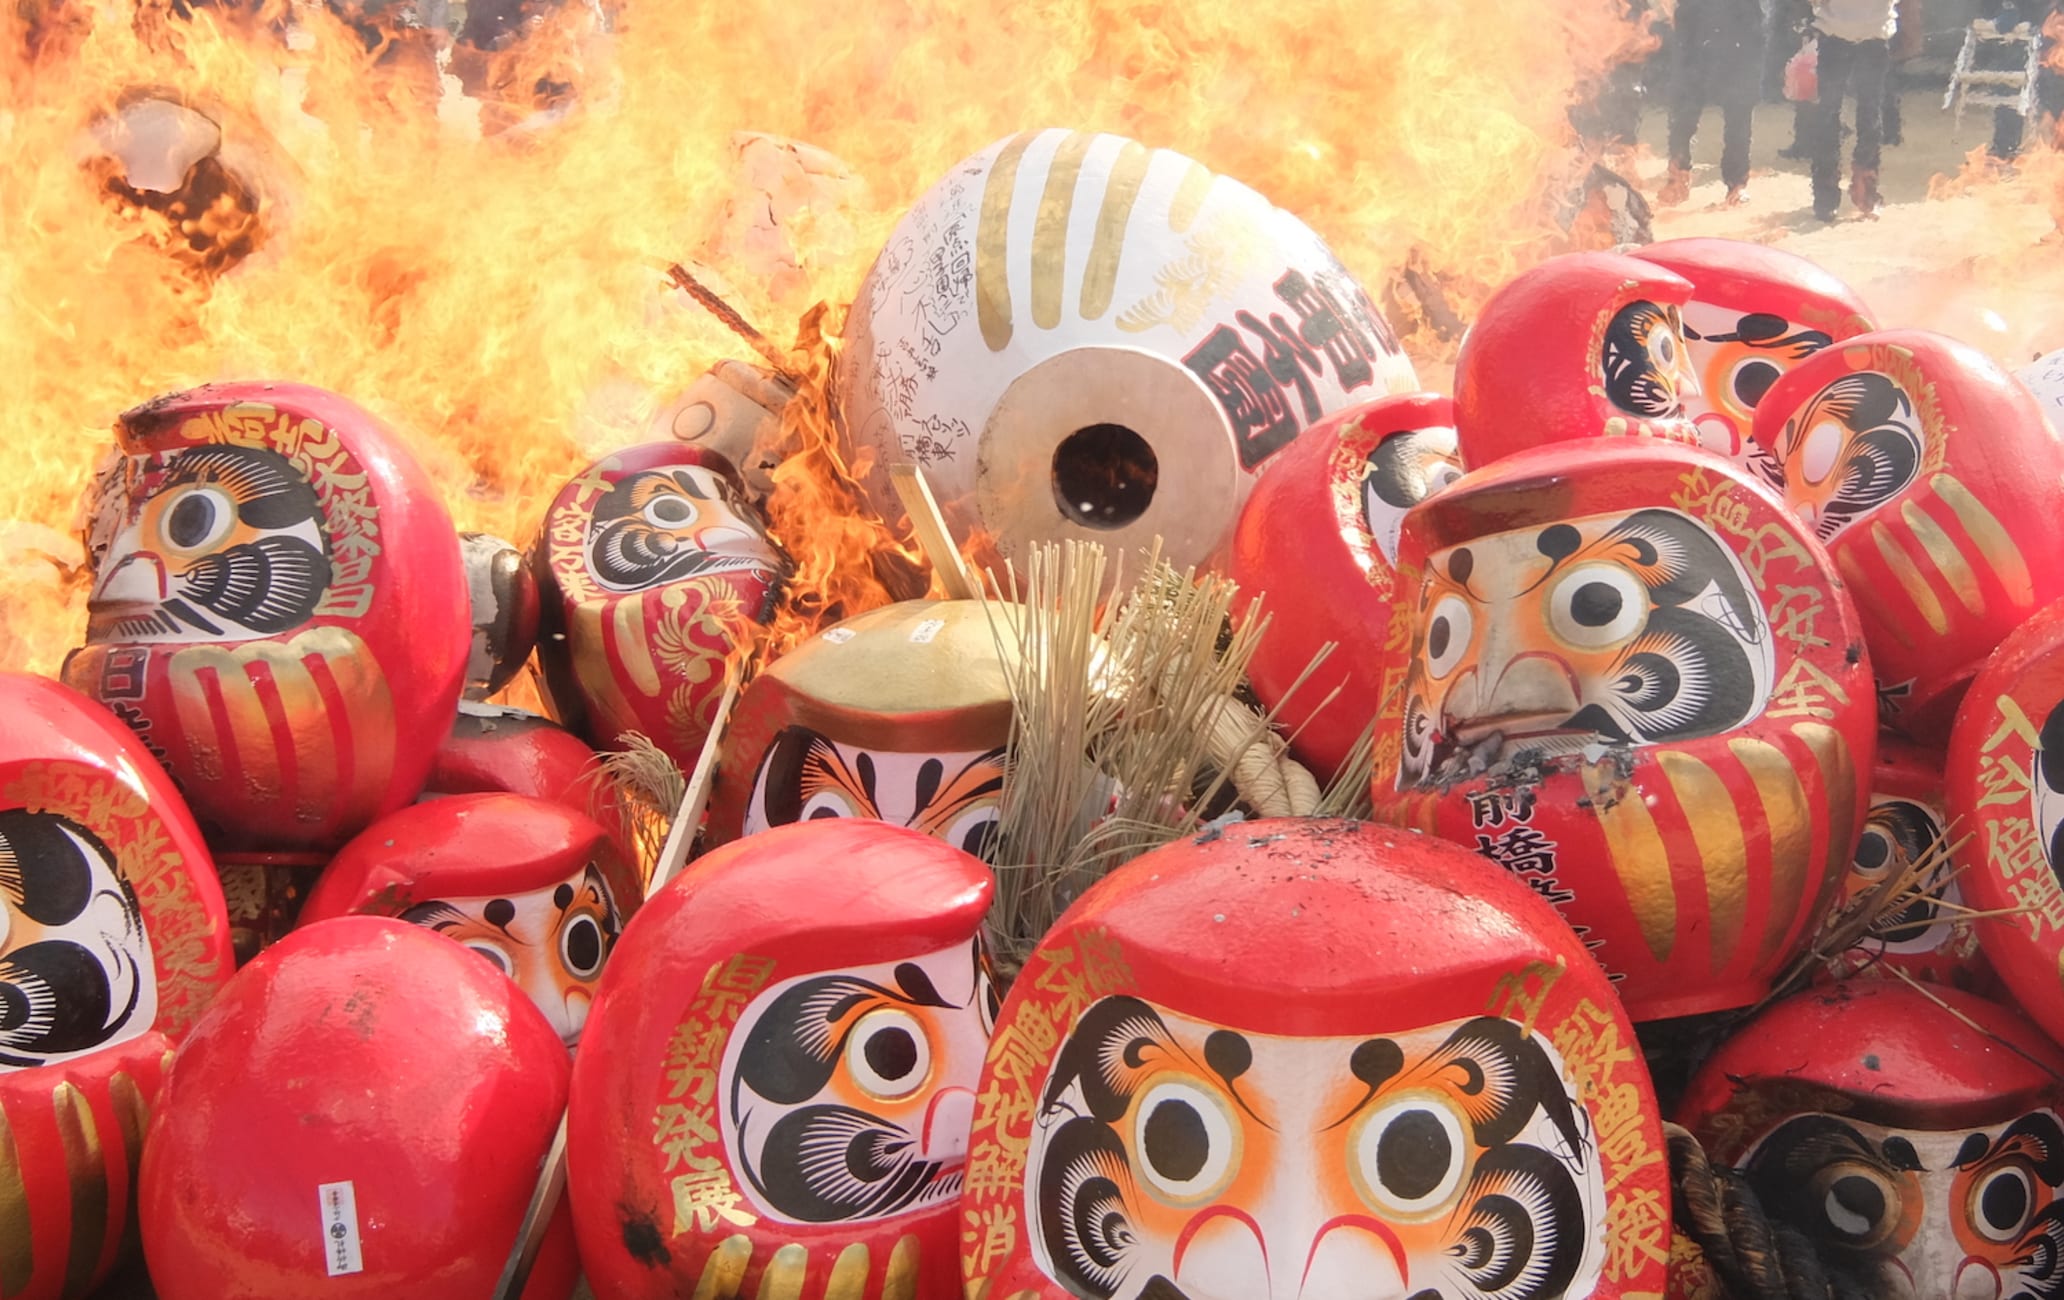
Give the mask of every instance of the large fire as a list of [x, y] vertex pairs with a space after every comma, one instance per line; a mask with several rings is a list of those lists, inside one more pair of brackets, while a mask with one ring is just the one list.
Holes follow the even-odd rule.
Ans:
[[[407, 430], [462, 526], [527, 541], [545, 499], [587, 456], [644, 438], [663, 404], [717, 358], [755, 356], [664, 277], [674, 260], [700, 268], [741, 313], [786, 344], [813, 303], [846, 301], [895, 220], [951, 163], [1008, 133], [1048, 124], [1108, 130], [1186, 152], [1306, 218], [1377, 294], [1410, 259], [1462, 286], [1490, 283], [1557, 247], [1551, 200], [1574, 175], [1566, 108], [1640, 37], [1617, 0], [1345, 0], [1270, 7], [1233, 0], [1065, 0], [1034, 6], [931, 0], [918, 5], [633, 3], [610, 15], [573, 3], [533, 16], [513, 44], [487, 52], [360, 15], [355, 28], [321, 5], [192, 8], [178, 0], [23, 0], [0, 16], [0, 367], [13, 385], [0, 428], [0, 667], [51, 672], [79, 635], [84, 593], [74, 514], [118, 412], [160, 392], [227, 377], [291, 379], [341, 391]], [[797, 469], [780, 476], [775, 519], [819, 611], [887, 597], [910, 573], [852, 562], [865, 534], [813, 527], [828, 511], [821, 482]], [[152, 133], [173, 138], [173, 167], [197, 157], [186, 186], [129, 173], [110, 155]], [[867, 573], [853, 591], [826, 592], [832, 574]]]

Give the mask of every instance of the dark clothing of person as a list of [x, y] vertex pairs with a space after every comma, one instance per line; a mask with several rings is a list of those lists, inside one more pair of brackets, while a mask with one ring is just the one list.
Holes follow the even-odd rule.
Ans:
[[1732, 189], [1747, 183], [1753, 109], [1760, 95], [1764, 36], [1761, 0], [1679, 0], [1675, 29], [1676, 63], [1671, 96], [1669, 142], [1671, 167], [1689, 172], [1692, 146], [1705, 105], [1718, 104], [1724, 113], [1723, 181]]
[[1885, 82], [1889, 64], [1889, 43], [1884, 39], [1848, 41], [1822, 35], [1818, 48], [1818, 107], [1809, 119], [1812, 185], [1815, 210], [1823, 219], [1832, 218], [1840, 204], [1841, 117], [1844, 99], [1854, 93], [1856, 144], [1852, 164], [1857, 173], [1875, 174], [1881, 165], [1882, 115]]

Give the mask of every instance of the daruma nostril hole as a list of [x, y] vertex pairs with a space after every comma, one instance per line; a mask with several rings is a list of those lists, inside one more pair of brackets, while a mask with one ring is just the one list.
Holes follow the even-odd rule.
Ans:
[[1119, 424], [1101, 423], [1087, 426], [1068, 436], [1055, 450], [1052, 462], [1052, 479], [1055, 501], [1065, 516], [1086, 527], [1096, 529], [1118, 529], [1140, 518], [1151, 505], [1158, 483], [1158, 459], [1148, 442], [1132, 429]]

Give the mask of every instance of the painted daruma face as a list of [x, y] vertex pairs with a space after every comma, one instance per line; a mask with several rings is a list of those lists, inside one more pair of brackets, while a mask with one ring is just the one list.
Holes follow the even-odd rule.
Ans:
[[1769, 455], [1752, 437], [1753, 415], [1780, 378], [1819, 350], [1874, 328], [1868, 308], [1847, 285], [1806, 259], [1764, 245], [1724, 239], [1688, 238], [1643, 247], [1637, 256], [1682, 276], [1694, 286], [1683, 310], [1683, 335], [1700, 390], [1685, 402], [1705, 448], [1762, 473]]
[[637, 591], [707, 573], [755, 570], [770, 573], [779, 567], [777, 557], [762, 531], [744, 517], [734, 487], [708, 466], [692, 465], [632, 474], [620, 480], [595, 503], [587, 545], [587, 559], [598, 584], [615, 593]]
[[1401, 431], [1380, 440], [1364, 457], [1362, 471], [1361, 515], [1371, 541], [1386, 564], [1394, 566], [1402, 521], [1406, 511], [1460, 479], [1462, 470], [1453, 429], [1436, 427]]
[[438, 932], [470, 949], [516, 983], [544, 1013], [562, 1040], [570, 1046], [577, 1044], [605, 963], [621, 929], [616, 902], [602, 873], [591, 863], [569, 878], [547, 888], [491, 898], [439, 899], [415, 905], [400, 914], [403, 920]]
[[722, 1116], [725, 1146], [757, 1210], [785, 1222], [811, 1224], [876, 1220], [945, 1204], [959, 1197], [977, 1081], [998, 1001], [980, 940], [907, 960], [799, 977], [765, 990], [742, 1013], [725, 1062], [729, 1087]]
[[1475, 769], [1527, 753], [1551, 758], [1600, 744], [1641, 746], [1708, 736], [1734, 729], [1760, 713], [1772, 687], [1773, 653], [1768, 622], [1738, 558], [1706, 525], [1676, 510], [1648, 509], [1621, 515], [1596, 515], [1492, 535], [1435, 553], [1426, 568], [1405, 712], [1400, 786], [1447, 772]]
[[215, 446], [175, 451], [131, 493], [131, 515], [108, 547], [89, 605], [88, 643], [115, 642], [245, 641], [282, 634], [307, 623], [330, 586], [332, 569], [316, 494], [310, 483], [283, 455], [263, 447]]
[[1194, 1295], [1388, 1295], [1539, 1298], [1571, 1294], [1606, 1199], [1590, 1127], [1563, 1062], [1548, 1043], [1503, 1018], [1483, 1017], [1392, 1036], [1293, 1038], [1241, 1033], [1124, 996], [1091, 1005], [1061, 1046], [1043, 1094], [1029, 1161], [1028, 1199], [1037, 1262], [1076, 1296], [1107, 1300]]
[[1869, 1294], [1899, 1300], [1955, 1295], [2043, 1298], [2064, 1295], [2064, 1130], [2055, 1111], [2043, 1108], [2006, 1123], [1940, 1131], [1890, 1128], [1832, 1114], [1808, 1113], [1788, 1119], [1754, 1146], [1743, 1165], [1748, 1181], [1774, 1219], [1805, 1231], [1835, 1264], [1866, 1285]]
[[978, 857], [987, 854], [996, 831], [1006, 759], [1002, 747], [978, 752], [929, 754], [876, 751], [838, 743], [804, 726], [789, 726], [778, 734], [757, 775], [743, 833], [750, 835], [778, 825], [830, 817], [853, 817], [884, 821], [923, 831]]
[[144, 1034], [155, 1020], [157, 980], [143, 917], [133, 890], [118, 872], [111, 849], [87, 827], [58, 814], [17, 808], [0, 812], [0, 990], [0, 1070], [54, 1064]]
[[1788, 423], [1774, 452], [1779, 472], [1774, 484], [1824, 542], [1899, 497], [1917, 478], [1924, 453], [1924, 438], [1912, 399], [1895, 378], [1875, 371], [1841, 377], [1811, 398]]
[[1600, 368], [1606, 394], [1614, 406], [1631, 414], [1651, 419], [1675, 419], [1686, 414], [1685, 397], [1699, 394], [1700, 385], [1685, 344], [1680, 308], [1640, 299], [1619, 309], [1608, 323], [1600, 356]]
[[1751, 435], [1754, 412], [1775, 383], [1797, 363], [1833, 343], [1830, 335], [1767, 312], [1742, 312], [1694, 300], [1683, 309], [1683, 335], [1691, 368], [1699, 376], [1698, 392], [1686, 402], [1687, 411], [1699, 429], [1701, 446], [1739, 462], [1754, 465], [1765, 457]]

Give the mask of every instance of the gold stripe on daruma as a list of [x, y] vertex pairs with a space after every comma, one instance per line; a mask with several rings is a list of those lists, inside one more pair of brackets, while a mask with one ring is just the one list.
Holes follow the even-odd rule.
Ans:
[[1741, 814], [1723, 780], [1709, 766], [1687, 754], [1667, 750], [1658, 756], [1658, 763], [1684, 813], [1703, 868], [1710, 931], [1711, 967], [1716, 973], [1730, 962], [1745, 925], [1747, 902], [1747, 849], [1743, 833]]
[[1040, 329], [1055, 329], [1061, 318], [1069, 221], [1084, 159], [1095, 137], [1089, 132], [1070, 132], [1058, 147], [1050, 166], [1036, 215], [1031, 250], [1031, 316]]
[[140, 1233], [137, 1217], [133, 1212], [133, 1191], [139, 1169], [144, 1135], [148, 1123], [150, 1106], [141, 1089], [127, 1073], [115, 1072], [110, 1081], [110, 1096], [123, 1147], [131, 1198], [124, 1206], [123, 1248], [126, 1255], [139, 1245]]
[[1946, 612], [1928, 584], [1926, 577], [1911, 560], [1882, 522], [1873, 522], [1870, 527], [1869, 536], [1892, 575], [1927, 625], [1937, 636], [1945, 633], [1949, 627]]
[[1877, 626], [1908, 650], [1915, 648], [1915, 641], [1909, 630], [1909, 619], [1902, 616], [1903, 612], [1889, 609], [1885, 597], [1880, 594], [1880, 584], [1874, 583], [1864, 569], [1854, 549], [1844, 548], [1833, 556], [1848, 593], [1859, 611], [1872, 616]]
[[1137, 196], [1153, 157], [1151, 151], [1136, 141], [1126, 141], [1111, 168], [1081, 285], [1080, 316], [1087, 321], [1101, 318], [1111, 305], [1125, 233]]
[[1820, 772], [1829, 822], [1824, 842], [1829, 860], [1824, 878], [1821, 902], [1825, 901], [1840, 889], [1852, 845], [1847, 842], [1855, 826], [1856, 801], [1859, 793], [1855, 766], [1846, 741], [1838, 730], [1818, 722], [1800, 722], [1791, 728], [1812, 754]]
[[881, 1300], [917, 1300], [917, 1285], [921, 1251], [919, 1238], [913, 1234], [907, 1234], [898, 1239], [890, 1254], [883, 1281]]
[[767, 1264], [756, 1292], [756, 1300], [801, 1300], [808, 1270], [809, 1256], [807, 1248], [795, 1243], [789, 1243], [778, 1248]]
[[979, 325], [985, 342], [991, 351], [1000, 351], [1009, 343], [1013, 328], [1007, 257], [1010, 213], [1015, 193], [1017, 172], [1025, 149], [1040, 132], [1031, 130], [1017, 135], [1000, 151], [986, 179], [981, 200], [976, 239], [974, 288]]
[[68, 1294], [83, 1295], [97, 1268], [106, 1242], [108, 1225], [108, 1182], [102, 1147], [91, 1107], [83, 1092], [70, 1082], [59, 1083], [52, 1094], [56, 1126], [65, 1157], [70, 1194], [71, 1220], [65, 1290]]
[[1168, 221], [1171, 230], [1179, 234], [1188, 230], [1200, 211], [1216, 176], [1201, 163], [1191, 160], [1171, 202]]
[[826, 1281], [823, 1300], [866, 1300], [868, 1278], [871, 1261], [869, 1249], [863, 1244], [855, 1242], [841, 1250]]
[[753, 1255], [753, 1246], [750, 1238], [742, 1234], [735, 1234], [719, 1244], [707, 1259], [691, 1300], [735, 1300], [741, 1289], [744, 1276]]
[[1666, 962], [1675, 944], [1677, 918], [1675, 895], [1666, 846], [1639, 792], [1629, 783], [1615, 781], [1609, 763], [1582, 769], [1586, 794], [1607, 841], [1608, 855], [1653, 958]]
[[1901, 516], [1915, 536], [1930, 559], [1943, 574], [1953, 592], [1969, 613], [1982, 617], [1987, 606], [1976, 575], [1955, 543], [1926, 511], [1910, 499], [1901, 504]]
[[1991, 511], [1953, 476], [1939, 472], [1929, 481], [1937, 496], [1949, 506], [2005, 588], [2010, 601], [2023, 606], [2034, 603], [2034, 591], [2032, 577], [2019, 547]]
[[639, 691], [648, 696], [657, 696], [661, 689], [659, 673], [647, 639], [643, 602], [634, 596], [627, 596], [616, 604], [611, 614], [614, 630], [614, 648], [625, 672]]
[[0, 1296], [20, 1295], [30, 1283], [34, 1270], [33, 1222], [12, 1127], [4, 1111], [0, 1111]]
[[[1727, 747], [1748, 773], [1762, 808], [1762, 824], [1768, 828], [1770, 864], [1770, 918], [1765, 925], [1759, 960], [1766, 960], [1775, 954], [1790, 929], [1804, 896], [1806, 876], [1810, 868], [1811, 814], [1792, 759], [1775, 746], [1755, 738], [1736, 738]], [[1753, 819], [1753, 810], [1742, 810]]]

